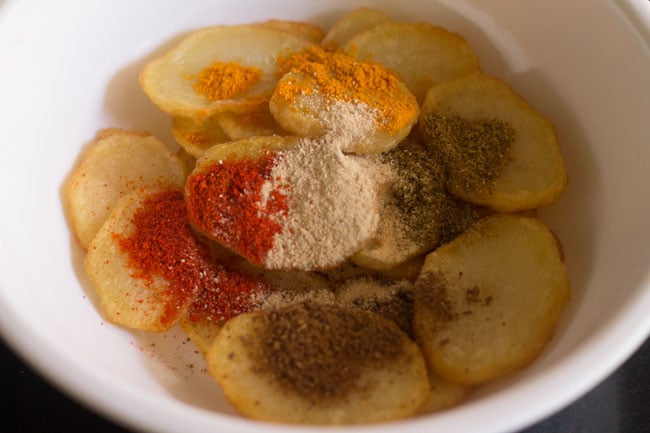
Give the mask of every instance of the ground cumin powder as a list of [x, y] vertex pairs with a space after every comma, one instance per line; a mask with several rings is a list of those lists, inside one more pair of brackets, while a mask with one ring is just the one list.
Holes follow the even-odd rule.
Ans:
[[416, 283], [414, 292], [419, 304], [426, 307], [431, 316], [441, 327], [454, 320], [458, 317], [457, 307], [451, 299], [448, 293], [448, 283], [444, 275], [440, 272], [427, 272], [420, 275]]
[[259, 81], [262, 75], [261, 70], [255, 67], [249, 67], [240, 65], [234, 62], [216, 62], [202, 69], [197, 75], [193, 87], [197, 93], [204, 96], [211, 101], [231, 98], [247, 91]]
[[362, 309], [379, 315], [397, 324], [409, 337], [413, 337], [412, 321], [413, 317], [413, 290], [412, 283], [406, 280], [395, 280], [379, 275], [374, 276], [362, 276], [348, 279], [334, 287], [337, 294], [337, 300], [340, 305]]
[[395, 149], [382, 155], [383, 162], [391, 167], [397, 174], [396, 179], [389, 186], [388, 204], [393, 215], [387, 216], [398, 221], [404, 236], [409, 240], [434, 247], [449, 242], [467, 229], [482, 216], [480, 209], [468, 203], [456, 200], [446, 190], [447, 177], [444, 166], [439, 154], [413, 140], [405, 140]]
[[457, 116], [446, 116], [435, 114], [427, 115], [422, 124], [423, 133], [427, 137], [429, 145], [442, 154], [451, 182], [465, 191], [479, 191], [487, 194], [492, 190], [495, 180], [502, 172], [507, 164], [512, 161], [512, 145], [516, 138], [515, 130], [507, 123], [496, 119], [492, 120], [487, 119], [471, 121]]
[[272, 374], [281, 385], [316, 404], [323, 404], [333, 400], [343, 398], [351, 392], [356, 391], [356, 381], [368, 367], [381, 367], [383, 363], [393, 360], [404, 354], [404, 344], [408, 340], [395, 324], [367, 311], [306, 301], [269, 312], [263, 316], [262, 332], [258, 336], [264, 348], [257, 358], [258, 369]]

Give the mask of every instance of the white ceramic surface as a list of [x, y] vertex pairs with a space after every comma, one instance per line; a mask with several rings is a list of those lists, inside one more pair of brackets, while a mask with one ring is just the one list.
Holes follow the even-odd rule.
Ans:
[[92, 408], [132, 428], [162, 432], [271, 432], [326, 429], [262, 425], [238, 417], [202, 369], [202, 361], [177, 329], [163, 336], [130, 332], [102, 321], [92, 289], [82, 270], [82, 252], [70, 235], [61, 201], [61, 189], [79, 154], [98, 129], [113, 126], [148, 130], [172, 144], [168, 119], [151, 105], [140, 89], [137, 77], [142, 66], [174, 45], [187, 32], [203, 26], [277, 18], [309, 20], [328, 27], [345, 11], [362, 4], [372, 4], [398, 19], [430, 21], [465, 35], [479, 56], [487, 73], [503, 78], [555, 123], [570, 172], [570, 188], [555, 206], [540, 213], [562, 240], [575, 292], [554, 339], [534, 365], [509, 379], [485, 388], [464, 405], [441, 414], [377, 426], [343, 429], [339, 431], [464, 432], [505, 432], [520, 428], [556, 411], [598, 383], [636, 349], [650, 331], [650, 51], [650, 3], [644, 0], [611, 2], [592, 0], [519, 0], [343, 1], [287, 0], [189, 1], [185, 0], [97, 1], [6, 1], [0, 8], [0, 126], [2, 205], [0, 215], [0, 333], [15, 350], [55, 384]]

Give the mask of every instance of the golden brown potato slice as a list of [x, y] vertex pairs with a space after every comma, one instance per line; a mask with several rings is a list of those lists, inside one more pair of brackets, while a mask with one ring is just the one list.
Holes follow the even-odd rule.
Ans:
[[375, 162], [384, 168], [376, 171], [385, 182], [380, 191], [380, 220], [377, 232], [364, 248], [352, 256], [351, 260], [360, 266], [385, 272], [420, 255], [431, 251], [436, 247], [451, 240], [466, 229], [483, 215], [476, 206], [453, 199], [446, 190], [446, 175], [442, 162], [437, 154], [425, 148], [415, 141], [407, 139], [396, 148], [382, 155], [380, 160]]
[[325, 35], [325, 31], [320, 27], [314, 24], [305, 22], [286, 20], [281, 20], [273, 19], [259, 23], [259, 25], [274, 29], [288, 32], [305, 39], [313, 43], [317, 44], [321, 42]]
[[320, 272], [328, 281], [331, 286], [339, 285], [345, 281], [345, 280], [360, 277], [374, 277], [382, 275], [376, 271], [362, 267], [351, 261], [347, 261], [331, 269]]
[[172, 120], [172, 133], [179, 145], [191, 155], [197, 158], [203, 155], [205, 151], [216, 144], [224, 143], [231, 140], [224, 130], [223, 130], [218, 120], [214, 118], [209, 118], [197, 123], [194, 118], [182, 117], [174, 117]]
[[422, 111], [420, 126], [431, 147], [442, 155], [449, 175], [448, 187], [452, 194], [464, 200], [503, 212], [511, 212], [535, 208], [555, 202], [566, 188], [567, 172], [558, 144], [555, 129], [551, 123], [515, 93], [509, 86], [498, 79], [477, 74], [434, 85], [428, 93]]
[[181, 188], [184, 184], [186, 173], [185, 164], [160, 141], [146, 132], [138, 132], [115, 129], [109, 129], [101, 132], [85, 153], [80, 163], [73, 171], [66, 185], [67, 208], [73, 232], [80, 245], [86, 249], [119, 198], [129, 193], [143, 188], [171, 186]]
[[328, 134], [337, 138], [343, 151], [364, 154], [380, 153], [391, 149], [407, 136], [417, 119], [419, 108], [416, 100], [403, 83], [391, 72], [378, 63], [370, 61], [358, 61], [340, 51], [328, 51], [318, 47], [312, 47], [306, 51], [293, 53], [279, 59], [281, 72], [286, 72], [278, 83], [269, 103], [270, 111], [282, 128], [299, 136], [318, 137]]
[[193, 321], [185, 314], [179, 318], [179, 324], [189, 339], [203, 356], [206, 354], [222, 327], [220, 324], [207, 321]]
[[335, 48], [341, 47], [353, 37], [358, 34], [364, 31], [372, 28], [379, 24], [390, 22], [390, 18], [382, 12], [368, 7], [362, 7], [352, 11], [341, 17], [327, 33], [322, 41], [323, 46]]
[[424, 99], [427, 90], [432, 84], [457, 77], [480, 70], [480, 62], [467, 42], [459, 35], [427, 23], [404, 23], [390, 22], [378, 25], [356, 35], [345, 44], [344, 50], [359, 59], [371, 59], [396, 72], [401, 79], [421, 103]]
[[484, 218], [459, 237], [428, 255], [415, 289], [414, 321], [413, 325], [416, 338], [432, 370], [447, 380], [467, 384], [480, 384], [512, 372], [529, 364], [536, 358], [552, 335], [558, 317], [569, 297], [569, 282], [556, 237], [539, 219], [502, 214]]
[[395, 280], [406, 280], [414, 282], [418, 277], [424, 261], [424, 255], [415, 258], [393, 268], [383, 271], [378, 271], [360, 266], [349, 260], [338, 266], [320, 273], [322, 275], [327, 278], [331, 285], [339, 284], [347, 279], [358, 277], [386, 277]]
[[225, 325], [207, 354], [208, 371], [222, 387], [227, 398], [240, 413], [251, 418], [275, 422], [337, 425], [386, 421], [411, 416], [429, 396], [429, 385], [425, 365], [418, 348], [395, 324], [369, 312], [306, 302], [281, 309], [240, 315]]
[[251, 111], [268, 99], [278, 79], [276, 57], [287, 51], [299, 51], [312, 44], [308, 40], [290, 33], [258, 25], [213, 26], [194, 32], [166, 55], [149, 63], [141, 73], [140, 81], [145, 92], [160, 109], [174, 116], [190, 117], [200, 121], [218, 112], [229, 111], [243, 113]]
[[429, 374], [431, 389], [431, 393], [426, 403], [419, 408], [416, 415], [425, 415], [442, 411], [453, 407], [461, 403], [468, 395], [471, 391], [472, 387], [465, 385], [448, 381], [435, 374]]
[[89, 246], [85, 261], [85, 268], [96, 289], [106, 318], [110, 321], [127, 327], [149, 331], [165, 331], [175, 323], [197, 296], [199, 287], [211, 286], [221, 277], [222, 271], [211, 259], [209, 247], [198, 239], [187, 223], [187, 216], [182, 190], [140, 190], [121, 198]]
[[176, 156], [182, 161], [186, 168], [186, 172], [188, 175], [193, 171], [196, 161], [196, 157], [192, 155], [183, 148], [182, 147], [176, 152]]
[[237, 140], [244, 139], [256, 136], [281, 135], [289, 135], [289, 133], [281, 128], [269, 110], [268, 104], [264, 104], [253, 112], [245, 114], [241, 114], [226, 112], [220, 113], [217, 117], [220, 126], [231, 140]]
[[198, 161], [195, 169], [186, 182], [186, 198], [190, 222], [208, 237], [237, 252], [252, 264], [266, 269], [311, 271], [331, 268], [339, 264], [361, 247], [376, 230], [378, 215], [375, 186], [366, 168], [355, 158], [345, 157], [339, 149], [320, 142], [292, 137], [267, 136], [251, 138], [213, 147]]
[[391, 268], [378, 271], [381, 274], [389, 278], [396, 280], [402, 280], [415, 281], [419, 275], [425, 259], [425, 254], [418, 256], [411, 259]]

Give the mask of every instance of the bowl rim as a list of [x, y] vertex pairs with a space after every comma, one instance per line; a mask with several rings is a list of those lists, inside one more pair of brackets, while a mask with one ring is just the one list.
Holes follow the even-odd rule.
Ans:
[[[217, 418], [221, 427], [232, 432], [251, 432], [254, 425], [263, 425], [268, 432], [303, 431], [331, 431], [333, 427], [315, 427], [268, 424], [188, 406], [166, 404], [165, 400], [158, 397], [148, 398], [132, 393], [128, 383], [107, 378], [91, 365], [85, 364], [82, 368], [71, 371], [56, 366], [78, 365], [72, 355], [28, 326], [22, 328], [21, 317], [10, 309], [7, 300], [0, 296], [0, 335], [10, 348], [39, 374], [80, 404], [122, 425], [140, 430], [153, 430], [171, 433], [186, 428], [189, 418], [206, 429], [213, 428]], [[543, 400], [543, 406], [532, 405], [496, 426], [481, 426], [486, 433], [508, 431], [526, 427], [546, 417], [579, 398], [622, 364], [650, 336], [650, 316], [643, 307], [650, 305], [650, 268], [646, 270], [637, 290], [615, 315], [606, 319], [609, 323], [581, 344], [580, 348], [568, 356], [552, 373], [524, 385], [516, 385], [491, 398], [490, 404], [504, 405], [515, 394], [525, 393], [540, 386], [541, 379], [563, 383], [564, 391], [561, 398]], [[610, 0], [611, 4], [623, 15], [645, 43], [650, 49], [650, 3], [637, 0]], [[378, 425], [338, 428], [336, 430], [392, 432], [396, 425], [404, 432], [419, 432], [427, 425], [427, 419], [421, 417]], [[571, 366], [581, 363], [581, 359], [595, 354], [602, 360], [577, 380], [565, 382], [570, 375]], [[13, 260], [0, 237], [0, 270], [3, 275], [14, 272], [9, 265]], [[0, 25], [9, 17], [15, 6], [25, 0], [0, 0]], [[482, 413], [486, 405], [479, 401], [468, 403], [465, 409], [468, 413]], [[155, 409], [156, 413], [165, 410], [170, 416], [158, 418], [145, 418], [141, 415]], [[452, 417], [447, 413], [437, 415], [441, 425], [452, 426]], [[94, 392], [97, 386], [111, 391], [110, 397]], [[49, 355], [47, 362], [42, 355], [44, 349]], [[617, 350], [611, 350], [611, 344], [616, 344]]]

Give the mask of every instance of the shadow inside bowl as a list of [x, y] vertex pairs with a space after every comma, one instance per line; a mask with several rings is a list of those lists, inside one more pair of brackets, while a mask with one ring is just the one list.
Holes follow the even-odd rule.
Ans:
[[105, 107], [113, 117], [117, 125], [125, 129], [147, 131], [174, 150], [179, 149], [171, 131], [171, 117], [157, 108], [143, 91], [139, 79], [140, 73], [149, 62], [164, 55], [181, 42], [189, 33], [185, 32], [177, 34], [158, 46], [144, 57], [124, 67], [110, 80], [105, 93]]
[[207, 372], [205, 360], [196, 347], [188, 338], [180, 326], [176, 325], [168, 331], [163, 333], [152, 333], [141, 331], [129, 331], [133, 336], [133, 343], [142, 354], [141, 359], [152, 376], [156, 380], [171, 394], [178, 400], [195, 407], [212, 411], [229, 414], [237, 414], [234, 408], [228, 403], [222, 390]]

